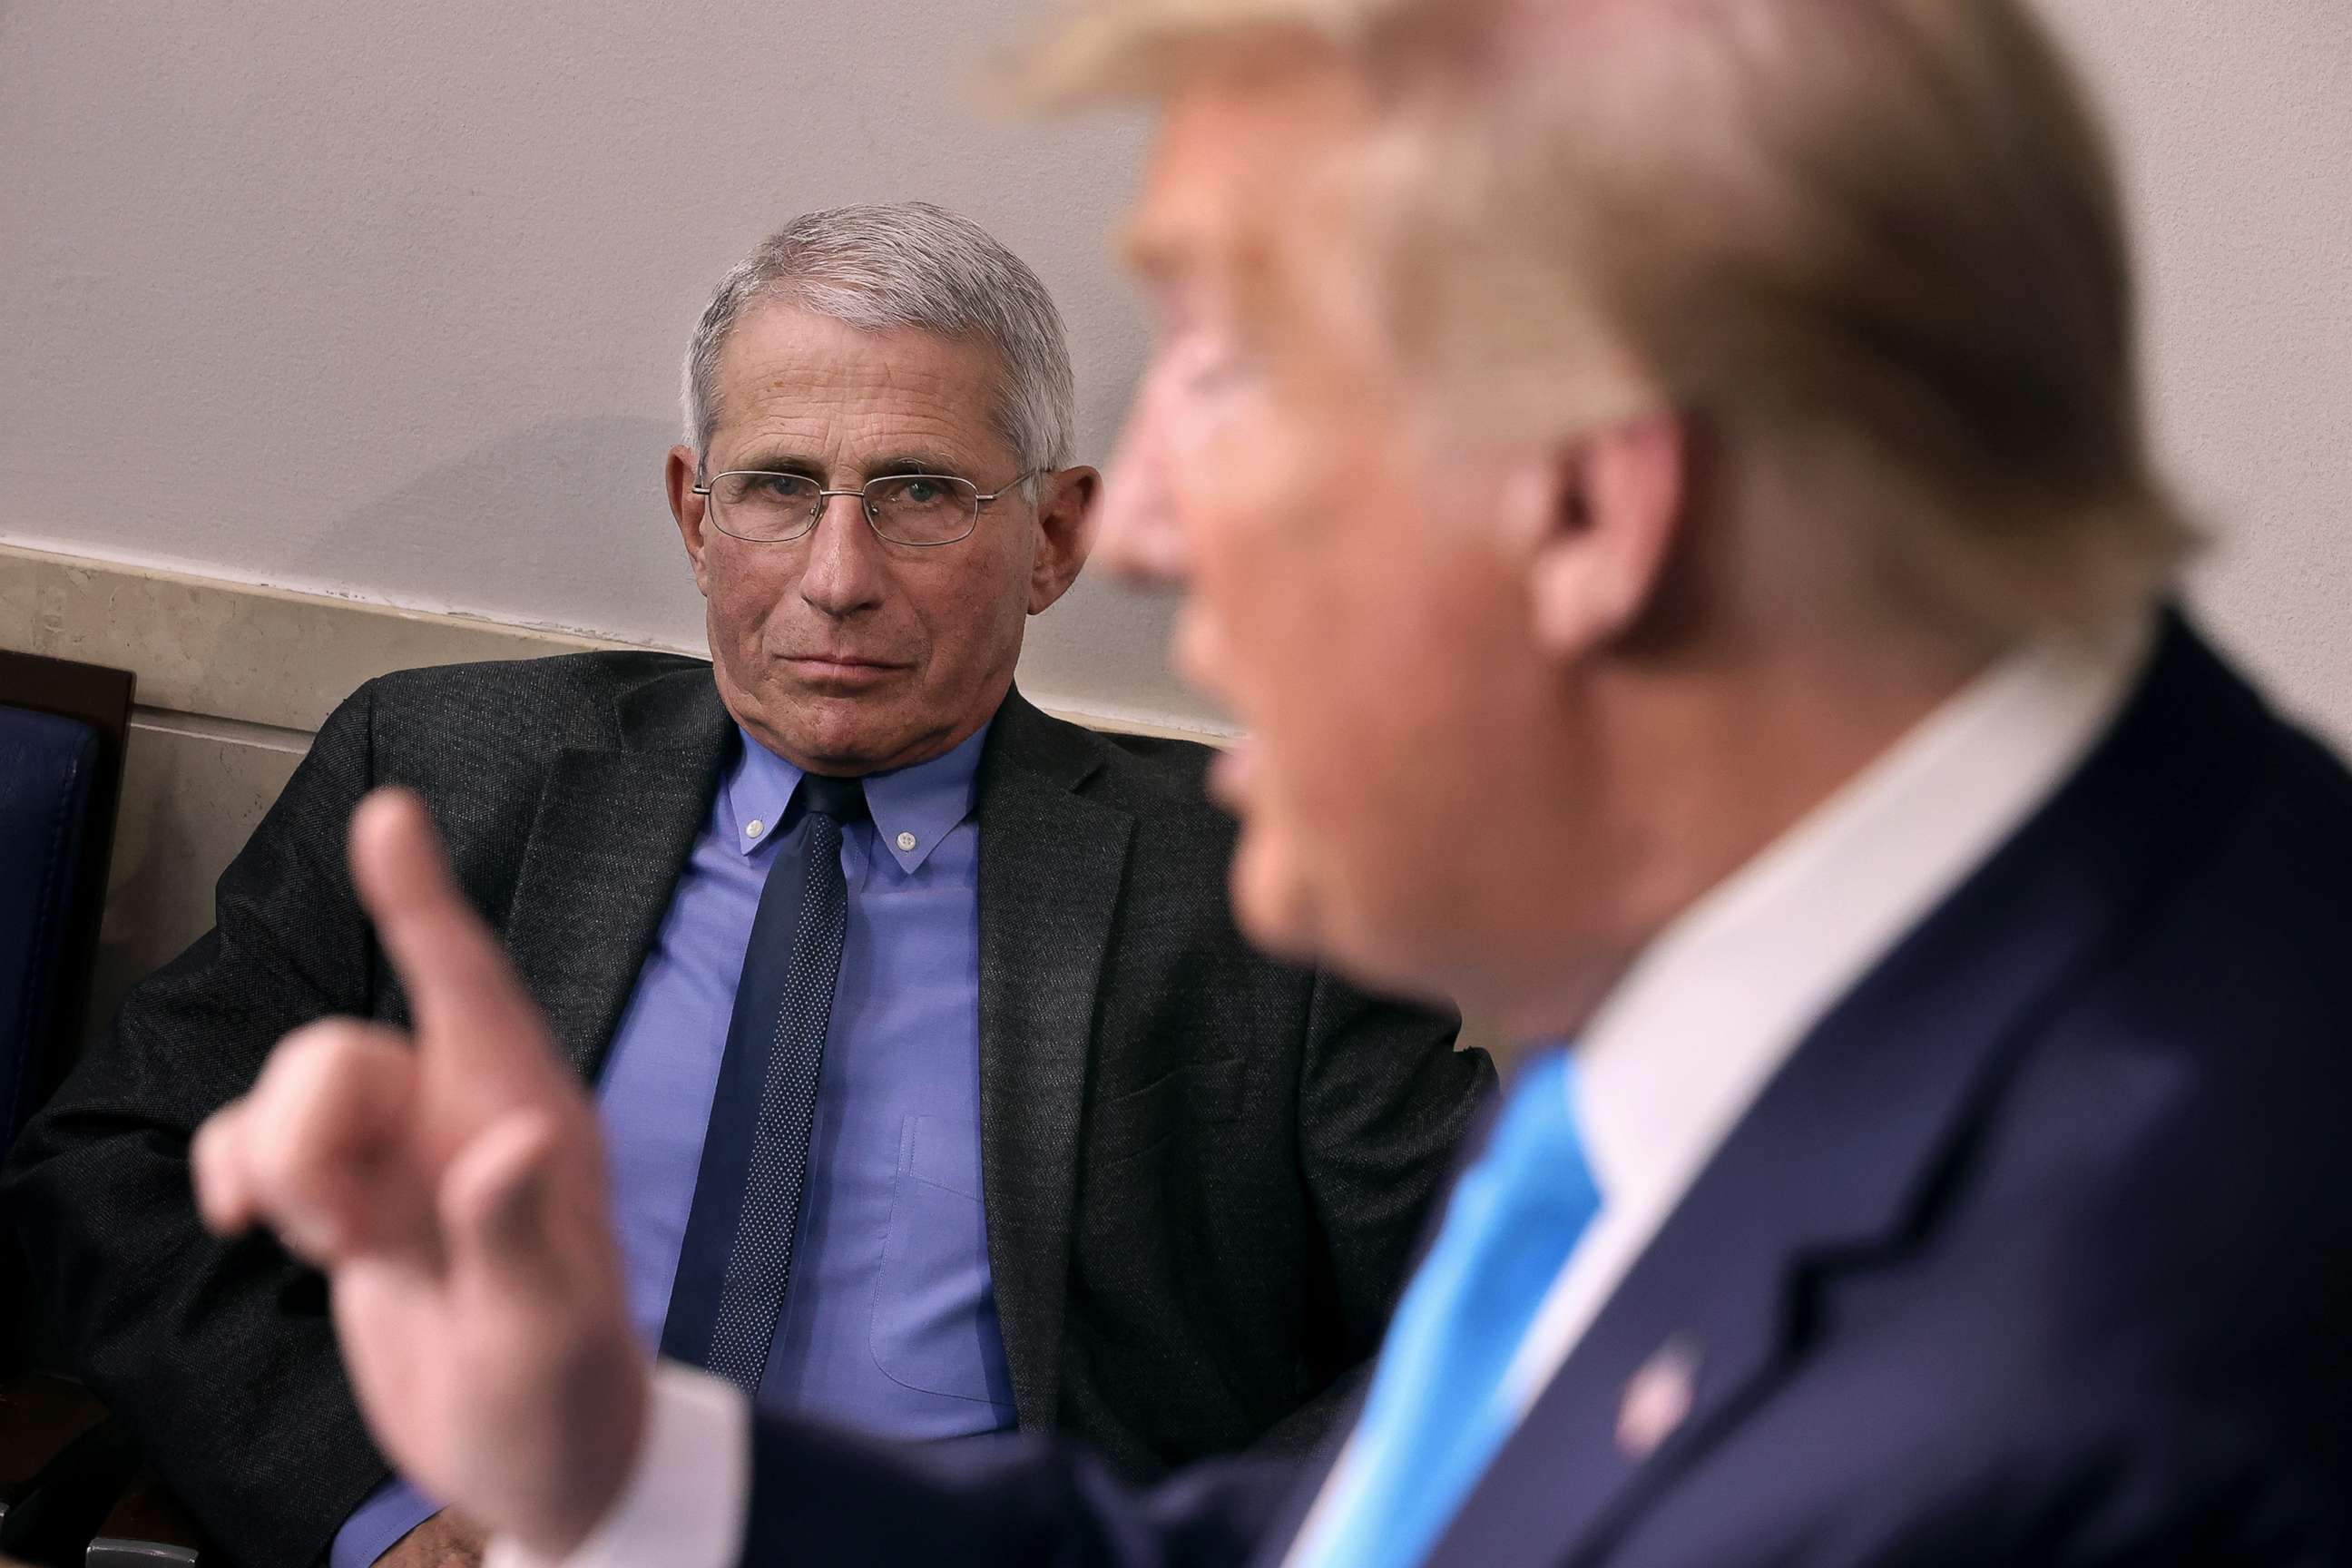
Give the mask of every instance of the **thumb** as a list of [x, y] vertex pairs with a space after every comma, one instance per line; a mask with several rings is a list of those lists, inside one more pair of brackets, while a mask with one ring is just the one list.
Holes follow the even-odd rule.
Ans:
[[565, 1296], [578, 1271], [564, 1255], [565, 1238], [559, 1235], [563, 1153], [560, 1121], [535, 1110], [509, 1113], [486, 1128], [453, 1160], [444, 1178], [437, 1202], [453, 1272], [530, 1300]]
[[364, 799], [354, 813], [350, 834], [350, 858], [355, 889], [410, 1000], [420, 1050], [426, 1071], [463, 1076], [468, 1103], [486, 1117], [519, 1105], [549, 1103], [570, 1085], [553, 1056], [543, 1020], [495, 939], [458, 889], [423, 804], [407, 790], [380, 789]]

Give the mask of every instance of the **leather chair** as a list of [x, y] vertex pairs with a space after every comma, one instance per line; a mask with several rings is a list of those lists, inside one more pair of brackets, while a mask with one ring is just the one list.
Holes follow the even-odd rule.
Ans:
[[68, 1051], [59, 1025], [76, 1012], [66, 970], [79, 923], [94, 919], [93, 911], [79, 907], [89, 896], [83, 871], [86, 841], [98, 837], [91, 817], [100, 756], [100, 737], [91, 725], [68, 717], [0, 705], [0, 1151], [5, 1151], [47, 1088], [51, 1069]]
[[[64, 1074], [79, 1043], [104, 899], [135, 681], [127, 671], [0, 652], [0, 1156]], [[41, 1568], [163, 1568], [208, 1563], [200, 1534], [157, 1479], [142, 1468], [135, 1447], [94, 1397], [65, 1376], [21, 1374], [31, 1356], [29, 1323], [22, 1310], [29, 1293], [12, 1237], [0, 1229], [0, 1372], [19, 1374], [0, 1378], [0, 1557]]]
[[[105, 896], [135, 684], [130, 672], [23, 654], [0, 652], [0, 1158], [32, 1111], [49, 1096], [69, 1065], [79, 1038]], [[13, 1239], [0, 1225], [0, 1374], [21, 1371], [28, 1357], [31, 1326], [23, 1310], [28, 1294]]]

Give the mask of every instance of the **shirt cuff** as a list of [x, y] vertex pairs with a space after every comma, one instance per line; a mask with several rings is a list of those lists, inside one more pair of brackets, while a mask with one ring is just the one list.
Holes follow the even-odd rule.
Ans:
[[329, 1568], [369, 1568], [414, 1530], [440, 1510], [440, 1505], [396, 1477], [382, 1484], [347, 1518], [333, 1539], [329, 1556]]
[[677, 1363], [659, 1362], [654, 1369], [644, 1442], [618, 1499], [585, 1542], [564, 1559], [546, 1559], [509, 1541], [494, 1537], [486, 1552], [483, 1568], [635, 1568], [652, 1563], [666, 1568], [736, 1568], [741, 1558], [750, 1506], [751, 1415], [750, 1402], [735, 1384]]

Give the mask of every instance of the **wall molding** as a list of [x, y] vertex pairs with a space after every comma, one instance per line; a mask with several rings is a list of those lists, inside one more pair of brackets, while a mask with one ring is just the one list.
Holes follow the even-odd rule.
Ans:
[[[0, 542], [0, 647], [133, 670], [138, 679], [110, 883], [89, 1013], [92, 1028], [106, 1025], [129, 985], [185, 948], [213, 924], [213, 886], [306, 754], [317, 729], [337, 704], [366, 680], [392, 670], [440, 664], [541, 657], [638, 645], [25, 548]], [[1119, 716], [1076, 711], [1043, 700], [1047, 711], [1103, 730], [1221, 742], [1229, 737]]]
[[[215, 718], [308, 734], [351, 692], [374, 676], [407, 668], [652, 646], [210, 577], [0, 543], [0, 647], [135, 670], [143, 708]], [[1101, 731], [1230, 745], [1233, 732], [1060, 703], [1045, 693], [1031, 694], [1047, 712]]]

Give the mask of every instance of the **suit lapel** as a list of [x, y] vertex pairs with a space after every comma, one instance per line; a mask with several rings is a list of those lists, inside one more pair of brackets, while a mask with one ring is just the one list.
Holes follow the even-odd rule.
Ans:
[[572, 749], [560, 752], [549, 770], [504, 928], [505, 941], [528, 986], [546, 1013], [559, 1047], [584, 1078], [593, 1078], [709, 805], [734, 731], [706, 668], [697, 667], [648, 683], [625, 695], [617, 710], [622, 745], [614, 749]]
[[[2247, 691], [2175, 623], [2127, 710], [2069, 785], [1814, 1028], [1717, 1152], [1474, 1490], [1429, 1561], [1436, 1568], [1599, 1560], [1635, 1516], [1770, 1394], [1803, 1354], [1811, 1287], [1831, 1273], [1888, 1256], [1918, 1234], [1965, 1138], [2064, 983], [2109, 950], [2121, 926], [2149, 903], [2157, 878], [2189, 861], [2231, 803], [2225, 760], [2261, 743], [2264, 721]], [[1620, 1436], [1636, 1379], [1664, 1353], [1690, 1370], [1669, 1432], [1637, 1458]]]
[[1047, 719], [1014, 693], [1008, 697], [991, 731], [979, 778], [980, 1063], [985, 1214], [996, 1307], [1021, 1426], [1047, 1428], [1055, 1418], [1076, 1174], [1077, 1141], [1104, 955], [1120, 897], [1133, 824], [1131, 815], [1074, 793], [1100, 766], [1102, 742], [1076, 727]]

